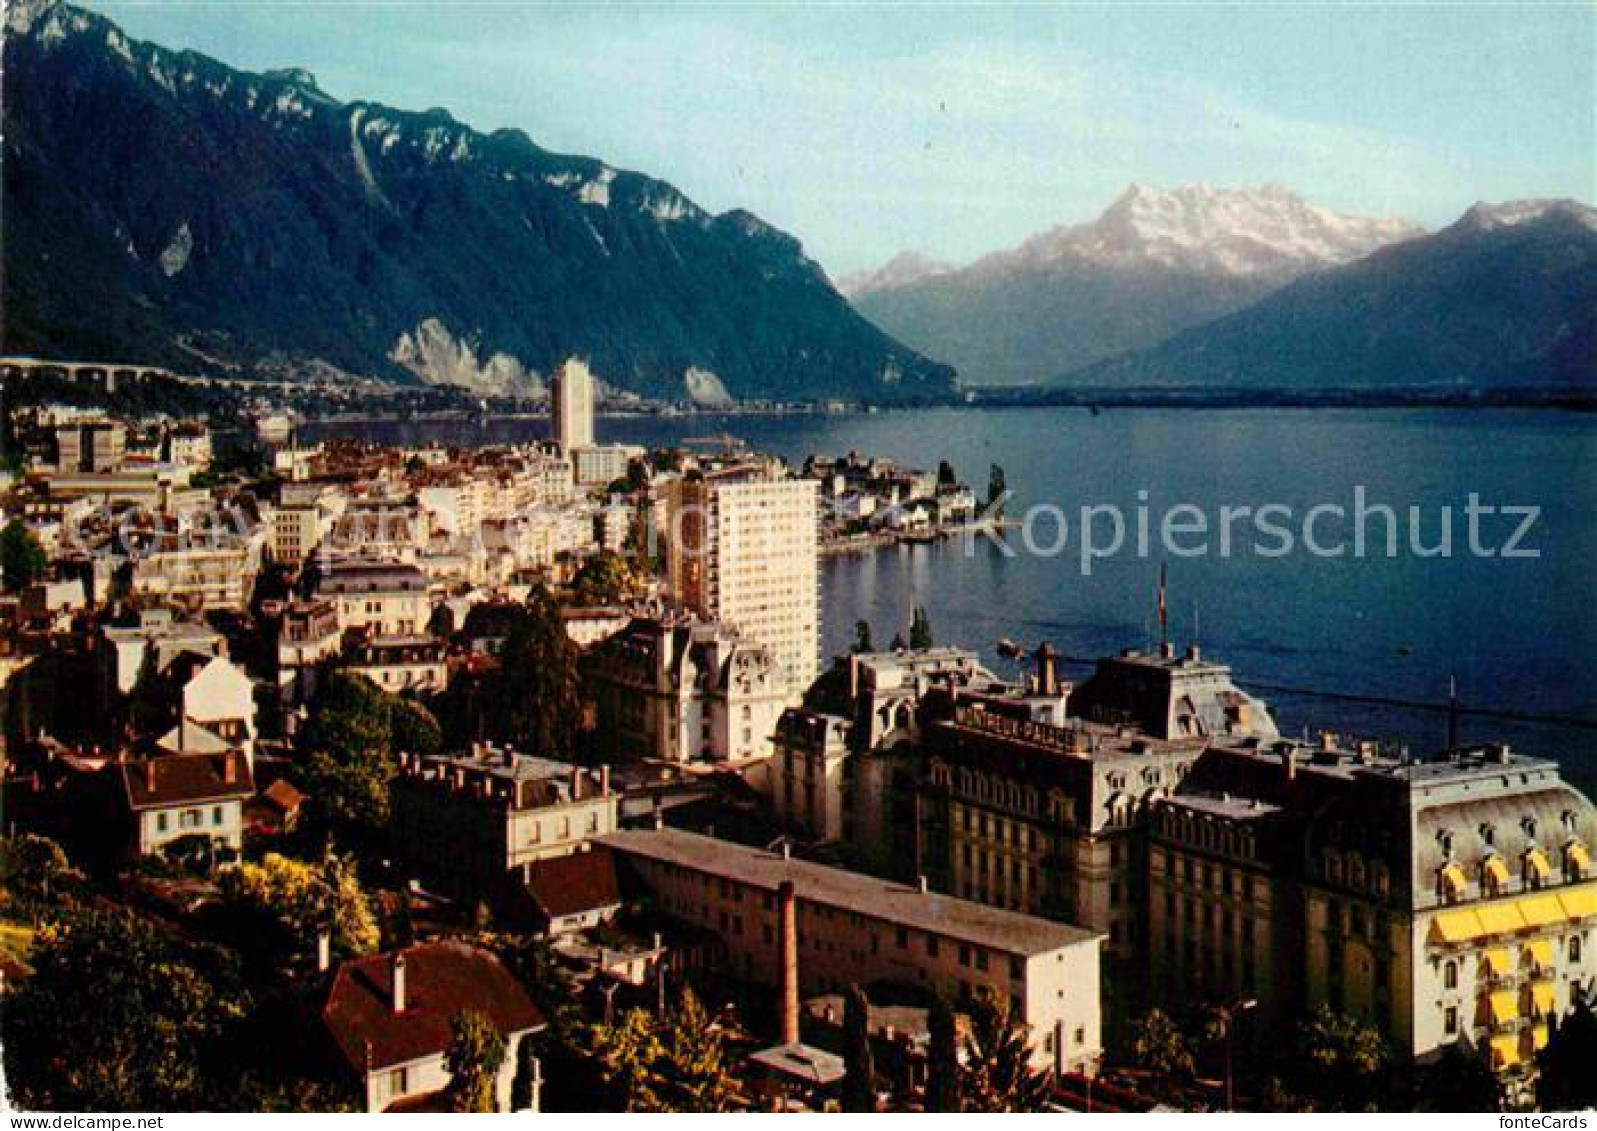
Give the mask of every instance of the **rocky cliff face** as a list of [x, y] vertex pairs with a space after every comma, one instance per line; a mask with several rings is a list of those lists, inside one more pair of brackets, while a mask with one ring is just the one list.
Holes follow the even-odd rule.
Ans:
[[419, 113], [332, 98], [301, 70], [243, 73], [203, 56], [131, 40], [107, 19], [53, 0], [16, 0], [8, 9], [4, 54], [5, 156], [5, 350], [49, 355], [161, 362], [181, 367], [328, 367], [394, 379], [456, 382], [483, 391], [529, 390], [567, 354], [584, 355], [609, 384], [650, 394], [687, 397], [689, 370], [708, 372], [734, 398], [905, 400], [946, 396], [953, 371], [892, 340], [848, 306], [796, 240], [742, 211], [708, 214], [669, 184], [589, 158], [548, 153], [518, 131], [479, 134], [440, 109]]

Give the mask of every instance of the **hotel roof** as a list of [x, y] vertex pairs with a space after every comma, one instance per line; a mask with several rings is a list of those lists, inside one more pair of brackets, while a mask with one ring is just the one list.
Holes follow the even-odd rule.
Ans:
[[842, 910], [1012, 954], [1035, 955], [1100, 939], [1096, 932], [1015, 912], [995, 908], [867, 875], [839, 869], [676, 829], [624, 830], [597, 840], [624, 855], [641, 857], [736, 881], [774, 893], [783, 880], [793, 881], [799, 900]]

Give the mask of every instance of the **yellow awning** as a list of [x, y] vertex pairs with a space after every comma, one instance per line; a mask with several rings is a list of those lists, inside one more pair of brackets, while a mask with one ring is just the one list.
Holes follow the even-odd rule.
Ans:
[[1524, 928], [1524, 921], [1516, 905], [1511, 903], [1490, 903], [1479, 906], [1476, 910], [1485, 933], [1496, 935], [1514, 933]]
[[1499, 991], [1490, 994], [1488, 999], [1490, 1016], [1494, 1024], [1505, 1024], [1518, 1017], [1518, 1005], [1515, 994], [1511, 991]]
[[1529, 988], [1533, 1015], [1540, 1017], [1551, 1016], [1555, 1008], [1555, 993], [1554, 986], [1550, 983], [1533, 983]]
[[1583, 887], [1577, 890], [1560, 892], [1558, 896], [1566, 914], [1570, 919], [1579, 921], [1597, 915], [1597, 887]]
[[1532, 849], [1526, 856], [1526, 867], [1534, 875], [1541, 879], [1545, 879], [1550, 875], [1551, 869], [1550, 864], [1545, 854], [1538, 849]]
[[1531, 1031], [1533, 1037], [1532, 1041], [1534, 1050], [1539, 1051], [1547, 1046], [1549, 1038], [1549, 1030], [1547, 1024], [1541, 1024], [1534, 1027]]
[[1589, 870], [1591, 862], [1589, 852], [1583, 844], [1573, 843], [1567, 848], [1567, 855], [1570, 866], [1579, 875], [1584, 877]]
[[1492, 975], [1501, 977], [1510, 973], [1512, 969], [1512, 962], [1508, 950], [1501, 948], [1495, 948], [1483, 952], [1481, 956], [1481, 963], [1483, 968]]
[[1566, 917], [1563, 907], [1555, 895], [1548, 894], [1521, 899], [1516, 903], [1527, 926], [1541, 928], [1562, 924]]
[[1509, 869], [1501, 857], [1493, 856], [1485, 862], [1484, 869], [1487, 876], [1499, 885], [1506, 885], [1510, 877]]
[[1465, 894], [1467, 887], [1467, 881], [1463, 869], [1455, 864], [1447, 864], [1441, 870], [1441, 881], [1444, 889], [1452, 895], [1460, 897]]
[[1469, 941], [1481, 937], [1485, 932], [1475, 912], [1468, 910], [1440, 912], [1433, 919], [1431, 929], [1432, 941], [1453, 944]]
[[1537, 939], [1526, 944], [1525, 950], [1533, 960], [1536, 966], [1541, 969], [1551, 969], [1553, 965], [1553, 945], [1550, 939]]
[[1490, 1043], [1493, 1067], [1497, 1069], [1511, 1067], [1519, 1063], [1520, 1058], [1517, 1042], [1517, 1038], [1511, 1035], [1492, 1037]]

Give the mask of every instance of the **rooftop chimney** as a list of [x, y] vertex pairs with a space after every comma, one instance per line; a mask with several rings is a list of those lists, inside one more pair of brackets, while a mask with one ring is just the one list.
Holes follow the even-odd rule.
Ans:
[[392, 979], [392, 1009], [395, 1014], [403, 1014], [406, 1008], [406, 960], [402, 951], [393, 956], [391, 967]]
[[570, 776], [570, 786], [571, 798], [573, 801], [581, 799], [582, 793], [583, 771], [579, 768], [573, 766]]
[[600, 770], [600, 786], [601, 794], [605, 796], [609, 795], [611, 787], [611, 773], [609, 765], [603, 765]]
[[1057, 693], [1058, 687], [1056, 666], [1057, 654], [1051, 645], [1045, 641], [1039, 645], [1036, 653], [1039, 688], [1039, 694], [1050, 696]]
[[779, 1044], [793, 1044], [799, 1042], [799, 1011], [798, 956], [795, 886], [791, 881], [785, 880], [779, 884], [777, 895], [778, 904], [779, 1019], [780, 1023]]

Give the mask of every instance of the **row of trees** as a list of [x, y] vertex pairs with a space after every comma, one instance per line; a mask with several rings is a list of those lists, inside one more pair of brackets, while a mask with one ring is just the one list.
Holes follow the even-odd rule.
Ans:
[[181, 1110], [347, 1111], [353, 1098], [324, 1083], [312, 1065], [294, 1063], [306, 1050], [294, 1013], [248, 979], [236, 952], [169, 934], [130, 912], [83, 903], [64, 907], [38, 930], [30, 957], [33, 972], [0, 1002], [5, 1076], [20, 1107], [33, 1110], [146, 1111]]
[[[924, 607], [916, 605], [912, 610], [908, 639], [896, 633], [890, 645], [891, 650], [914, 649], [926, 649], [934, 646], [934, 638], [930, 619]], [[854, 655], [875, 652], [871, 626], [866, 620], [858, 620], [855, 627], [855, 640], [850, 650]]]
[[[1480, 1053], [1457, 1044], [1411, 1076], [1398, 1071], [1397, 1056], [1376, 1028], [1324, 1006], [1299, 1023], [1284, 1046], [1264, 1058], [1269, 1070], [1254, 1074], [1262, 1106], [1269, 1111], [1371, 1111], [1415, 1109], [1423, 1111], [1497, 1111], [1502, 1099], [1497, 1079]], [[1548, 1044], [1538, 1056], [1537, 1100], [1544, 1110], [1582, 1109], [1597, 1105], [1597, 1078], [1590, 1070], [1597, 1061], [1597, 1018], [1590, 1003], [1580, 998], [1562, 1021], [1554, 1021]], [[1224, 1038], [1212, 1020], [1199, 1040], [1168, 1014], [1156, 1008], [1132, 1025], [1129, 1048], [1132, 1061], [1147, 1071], [1165, 1090], [1176, 1093], [1193, 1085], [1202, 1045]]]
[[[1027, 1113], [1043, 1111], [1053, 1088], [1052, 1074], [1035, 1069], [1026, 1027], [1011, 1016], [1008, 999], [982, 987], [966, 1004], [966, 1025], [962, 1033], [952, 1004], [940, 994], [933, 998], [929, 1011], [928, 1076], [922, 1105], [927, 1112]], [[849, 1112], [876, 1112], [880, 1087], [870, 1040], [868, 998], [860, 986], [853, 986], [845, 999], [843, 1110]]]

